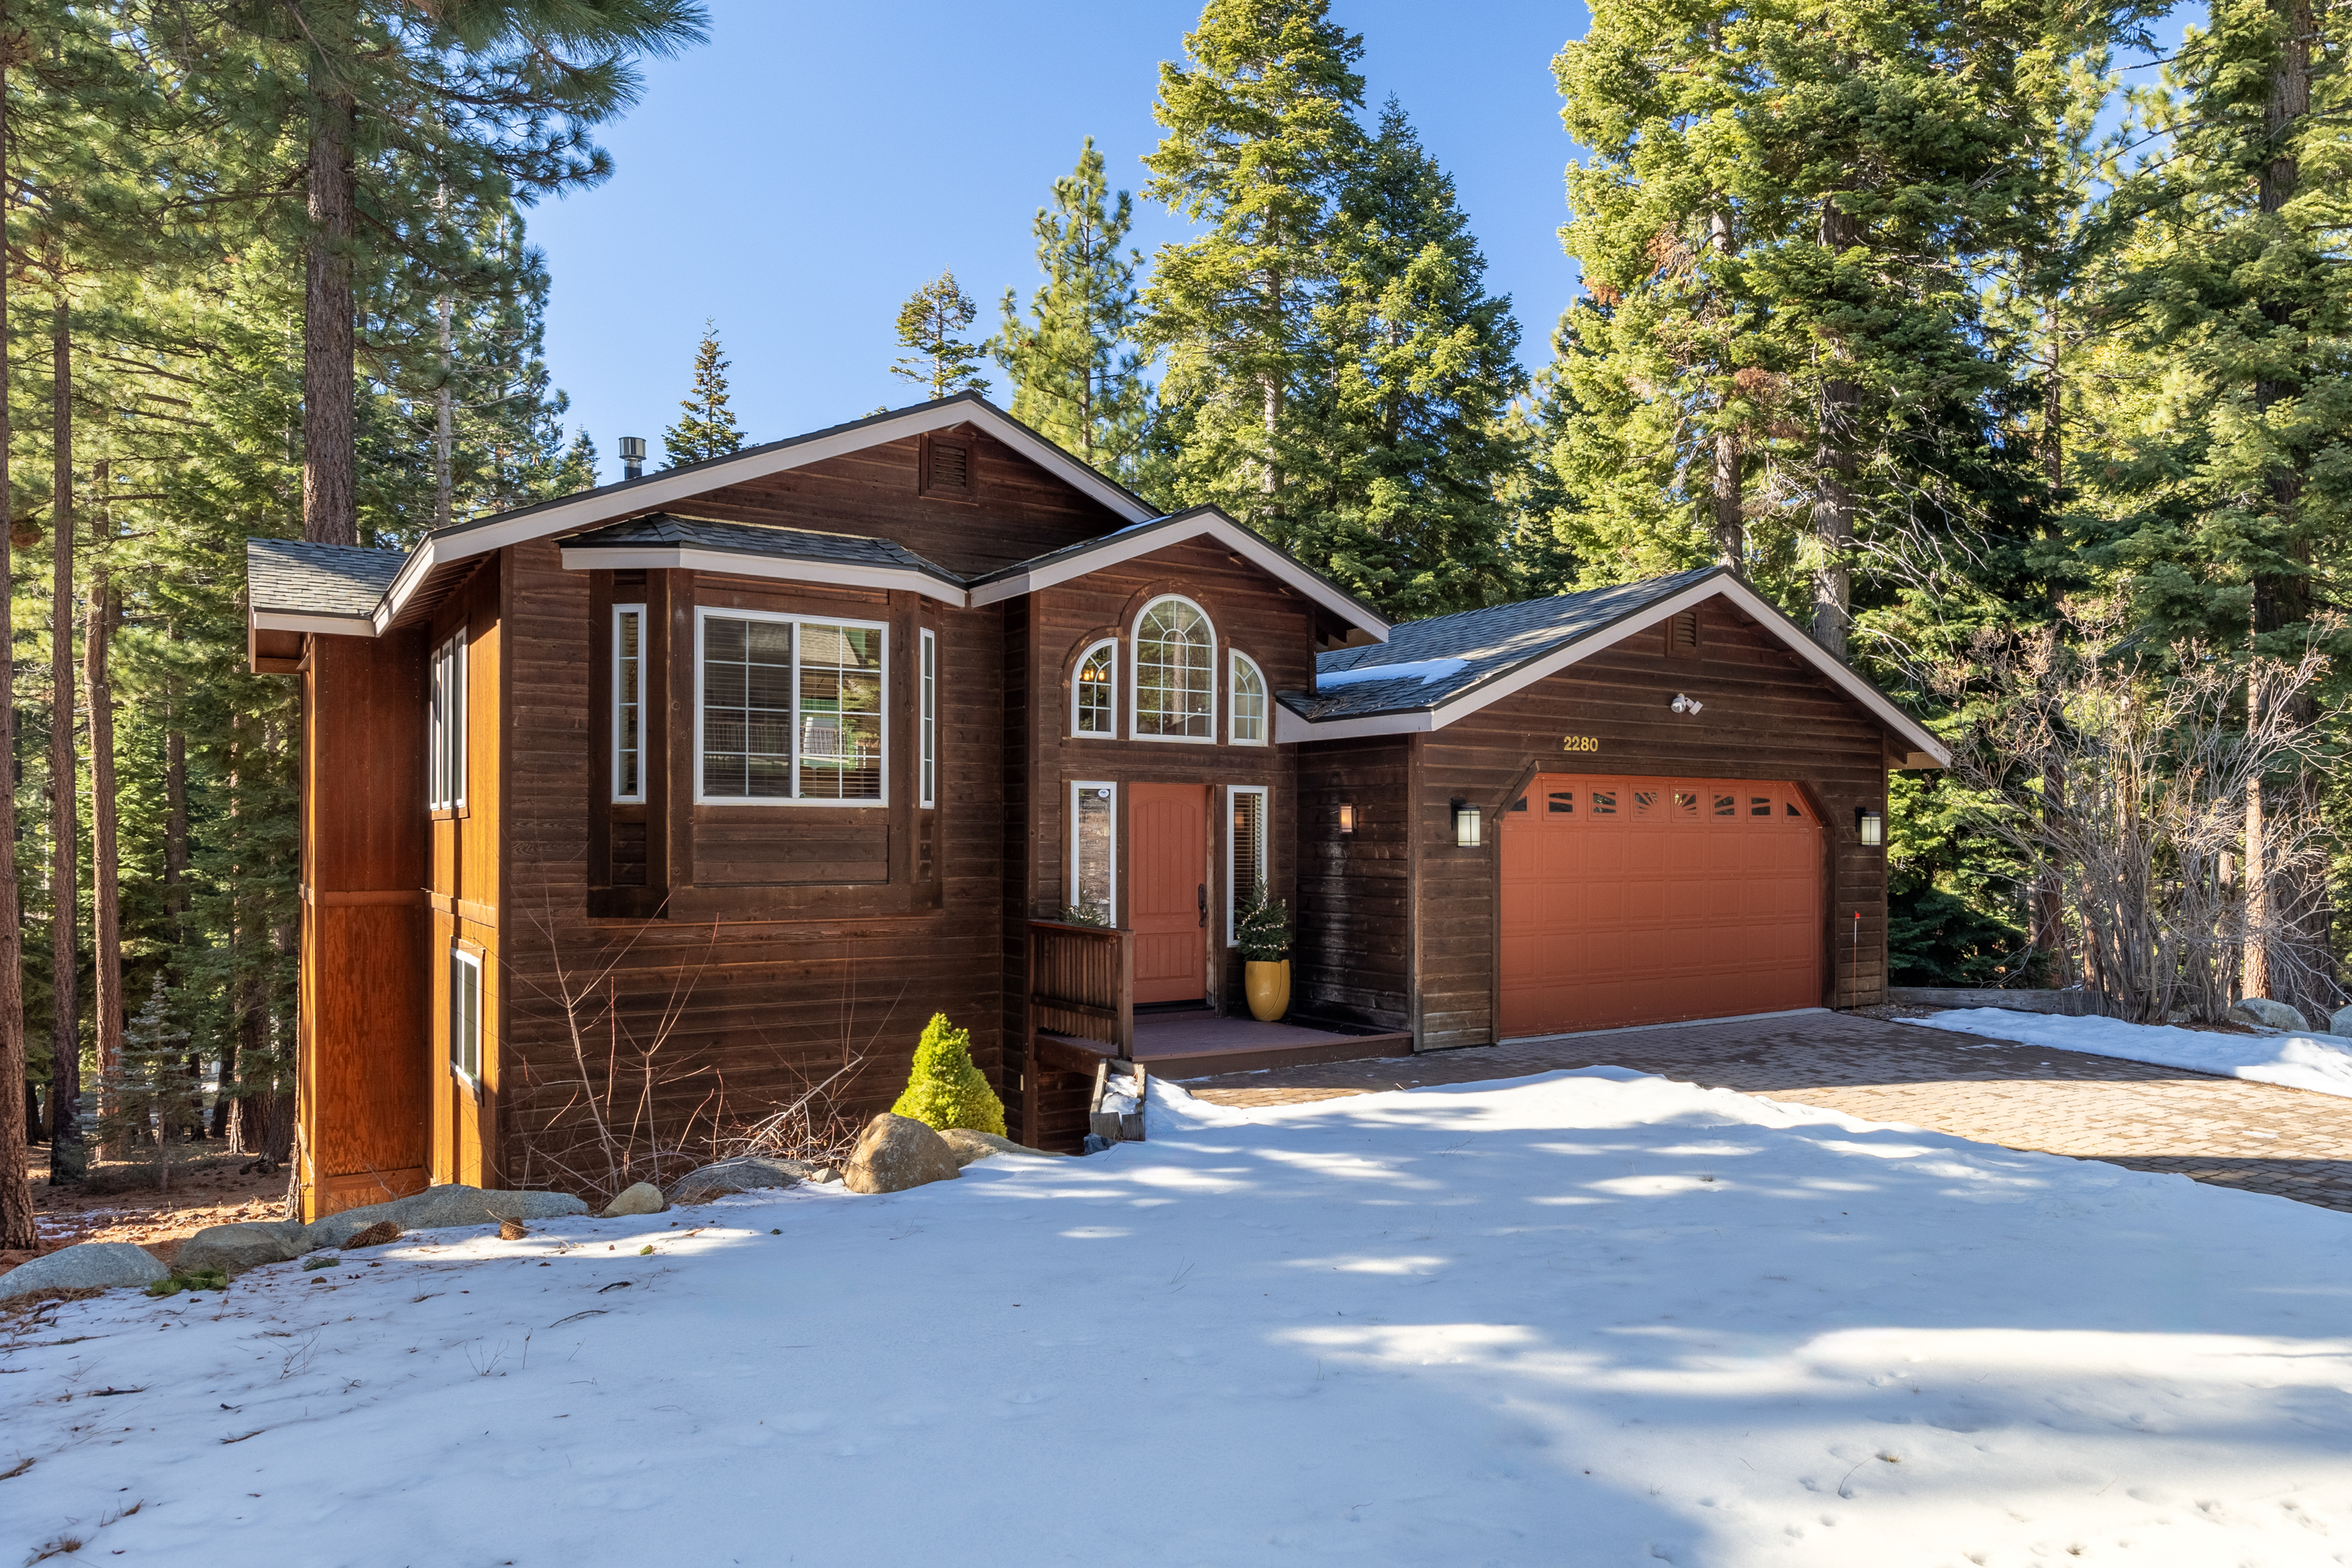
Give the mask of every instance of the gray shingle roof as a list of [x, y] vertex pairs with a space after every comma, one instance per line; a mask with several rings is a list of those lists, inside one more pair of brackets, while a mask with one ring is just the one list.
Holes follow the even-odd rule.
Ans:
[[407, 558], [405, 552], [279, 539], [250, 539], [247, 542], [247, 577], [252, 611], [262, 613], [359, 617], [372, 615]]
[[591, 531], [562, 537], [558, 542], [566, 549], [616, 550], [688, 547], [718, 552], [902, 569], [920, 573], [961, 588], [965, 580], [893, 541], [880, 538], [686, 517], [658, 512], [614, 522]]
[[[1711, 567], [1569, 595], [1523, 601], [1397, 625], [1386, 643], [1325, 653], [1318, 657], [1318, 690], [1279, 694], [1286, 707], [1314, 721], [1430, 709], [1453, 700], [1530, 662], [1604, 629], [1725, 569]], [[1390, 678], [1370, 672], [1401, 666]]]

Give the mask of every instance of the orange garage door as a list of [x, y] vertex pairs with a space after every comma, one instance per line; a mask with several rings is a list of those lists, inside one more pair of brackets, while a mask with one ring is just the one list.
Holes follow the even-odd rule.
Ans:
[[1803, 795], [1785, 783], [1563, 774], [1539, 776], [1505, 816], [1502, 832], [1501, 1035], [1507, 1037], [1804, 1007], [1822, 1004], [1822, 830]]

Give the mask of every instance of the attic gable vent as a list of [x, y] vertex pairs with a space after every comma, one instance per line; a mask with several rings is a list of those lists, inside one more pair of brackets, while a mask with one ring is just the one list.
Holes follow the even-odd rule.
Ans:
[[1696, 608], [1679, 613], [1670, 617], [1666, 624], [1666, 651], [1670, 657], [1696, 658], [1699, 651], [1699, 615]]
[[927, 443], [923, 490], [928, 494], [967, 496], [971, 493], [970, 448], [965, 443], [935, 439]]

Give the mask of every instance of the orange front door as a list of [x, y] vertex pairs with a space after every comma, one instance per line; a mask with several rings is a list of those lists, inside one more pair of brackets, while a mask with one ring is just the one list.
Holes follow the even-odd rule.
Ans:
[[1502, 832], [1502, 942], [1498, 1033], [1507, 1037], [1816, 1006], [1822, 1003], [1822, 834], [1803, 795], [1789, 783], [1580, 775], [1542, 775], [1505, 816]]
[[1139, 784], [1130, 786], [1129, 840], [1129, 923], [1134, 933], [1134, 1000], [1139, 1004], [1203, 1000], [1206, 971], [1207, 794], [1206, 786]]

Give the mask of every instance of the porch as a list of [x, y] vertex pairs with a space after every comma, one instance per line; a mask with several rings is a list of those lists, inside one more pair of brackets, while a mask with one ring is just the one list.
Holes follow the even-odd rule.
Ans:
[[1038, 1147], [1076, 1150], [1087, 1132], [1089, 1103], [1101, 1065], [1109, 1061], [1123, 1074], [1139, 1066], [1150, 1075], [1172, 1079], [1412, 1056], [1414, 1047], [1410, 1033], [1376, 1031], [1338, 1022], [1293, 1018], [1273, 1023], [1218, 1014], [1203, 1006], [1136, 1009], [1131, 931], [1035, 920], [1029, 923], [1030, 1064], [1021, 1089], [1023, 1121]]

